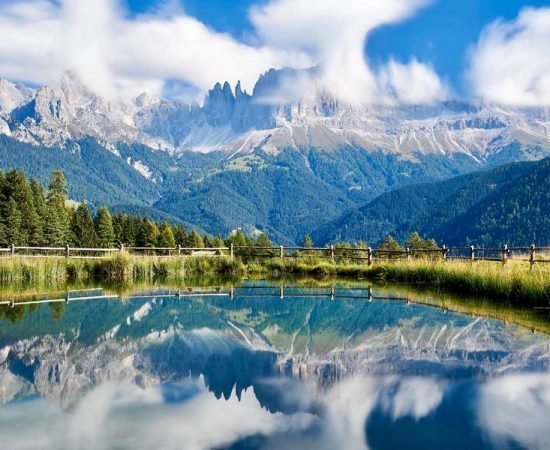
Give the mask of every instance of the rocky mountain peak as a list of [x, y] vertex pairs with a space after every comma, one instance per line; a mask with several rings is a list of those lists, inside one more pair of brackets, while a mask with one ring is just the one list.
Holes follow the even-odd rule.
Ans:
[[[514, 143], [550, 150], [550, 120], [547, 108], [521, 109], [470, 102], [444, 102], [431, 105], [353, 106], [341, 103], [327, 92], [317, 88], [315, 81], [315, 70], [271, 69], [260, 76], [251, 94], [245, 93], [239, 81], [233, 90], [228, 82], [218, 83], [206, 94], [203, 106], [168, 100], [158, 100], [145, 92], [129, 102], [101, 98], [85, 86], [74, 72], [65, 72], [57, 79], [35, 91], [0, 79], [0, 133], [7, 134], [16, 129], [15, 138], [48, 145], [62, 144], [68, 140], [89, 136], [112, 145], [122, 142], [143, 144], [173, 151], [196, 150], [205, 151], [250, 152], [260, 148], [270, 152], [277, 152], [284, 148], [333, 150], [349, 147], [371, 150], [382, 150], [409, 156], [416, 153], [452, 154], [461, 153], [481, 161], [488, 152], [495, 152]], [[302, 90], [308, 91], [310, 95], [304, 96]]]
[[26, 102], [33, 96], [34, 90], [19, 83], [14, 83], [4, 78], [0, 78], [0, 115], [3, 110], [7, 114], [17, 107]]
[[161, 101], [145, 92], [143, 92], [143, 93], [136, 97], [133, 101], [137, 108], [145, 108], [159, 103]]

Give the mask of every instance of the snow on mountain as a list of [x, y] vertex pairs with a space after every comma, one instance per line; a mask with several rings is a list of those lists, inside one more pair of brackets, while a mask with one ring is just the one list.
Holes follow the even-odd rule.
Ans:
[[[90, 136], [114, 150], [117, 143], [136, 143], [173, 152], [189, 151], [208, 152], [219, 150], [234, 154], [251, 152], [258, 148], [273, 154], [284, 148], [314, 148], [329, 150], [350, 147], [385, 151], [412, 157], [414, 152], [441, 154], [464, 153], [479, 161], [513, 143], [550, 150], [550, 112], [548, 108], [513, 108], [474, 102], [447, 102], [429, 105], [352, 106], [339, 102], [319, 90], [299, 98], [289, 86], [290, 72], [270, 70], [259, 78], [252, 94], [243, 91], [239, 83], [233, 90], [228, 83], [217, 84], [207, 93], [203, 106], [150, 97], [146, 92], [130, 102], [103, 99], [90, 91], [70, 72], [34, 91], [0, 79], [0, 133], [10, 135], [22, 141], [51, 146]], [[294, 90], [299, 92], [298, 80]]]
[[22, 84], [13, 83], [0, 77], [0, 114], [3, 112], [8, 112], [30, 100], [33, 96], [35, 91], [33, 89], [29, 88]]
[[136, 108], [133, 104], [117, 100], [109, 100], [101, 98], [85, 87], [73, 72], [65, 72], [62, 76], [50, 83], [36, 90], [32, 99], [26, 103], [13, 108], [10, 112], [10, 123], [13, 137], [21, 141], [49, 146], [62, 145], [69, 141], [90, 137], [96, 138], [99, 142], [111, 147], [120, 142], [144, 144], [154, 149], [165, 149], [169, 147], [161, 140], [153, 138], [135, 127], [133, 118]]

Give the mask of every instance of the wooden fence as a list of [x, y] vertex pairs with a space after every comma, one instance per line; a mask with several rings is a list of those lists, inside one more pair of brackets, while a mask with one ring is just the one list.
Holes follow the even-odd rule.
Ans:
[[212, 248], [168, 247], [128, 247], [122, 246], [110, 248], [82, 248], [66, 246], [62, 247], [42, 247], [20, 246], [11, 245], [7, 248], [0, 248], [0, 257], [19, 257], [30, 258], [61, 257], [73, 259], [96, 259], [105, 258], [121, 252], [126, 252], [138, 256], [154, 256], [162, 258], [183, 257], [239, 257], [247, 259], [276, 258], [298, 258], [311, 257], [326, 258], [333, 261], [340, 260], [350, 260], [363, 261], [370, 265], [377, 261], [383, 260], [416, 259], [485, 261], [497, 261], [505, 264], [509, 259], [528, 261], [532, 269], [537, 263], [550, 263], [550, 247], [540, 247], [533, 245], [526, 247], [512, 247], [504, 246], [499, 248], [467, 247], [444, 247], [433, 249], [410, 249], [394, 250], [332, 246], [324, 247], [299, 247], [277, 246], [262, 247], [254, 246], [235, 246]]

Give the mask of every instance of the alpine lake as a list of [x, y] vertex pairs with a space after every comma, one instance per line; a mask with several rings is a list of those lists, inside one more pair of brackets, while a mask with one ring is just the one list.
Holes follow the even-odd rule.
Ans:
[[0, 296], [0, 449], [327, 449], [550, 449], [550, 309], [518, 308], [479, 299], [461, 298], [402, 285], [380, 285], [365, 281], [300, 279], [264, 281], [252, 280], [201, 279], [159, 284], [1, 287]]

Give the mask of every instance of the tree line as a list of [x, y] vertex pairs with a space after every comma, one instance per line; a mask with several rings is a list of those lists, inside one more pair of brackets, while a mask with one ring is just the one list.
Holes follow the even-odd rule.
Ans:
[[10, 170], [4, 173], [0, 170], [0, 246], [5, 247], [12, 244], [18, 246], [59, 246], [70, 245], [76, 247], [99, 248], [109, 248], [122, 245], [133, 247], [174, 247], [178, 245], [195, 248], [214, 247], [223, 247], [231, 244], [247, 246], [266, 246], [271, 244], [266, 235], [262, 233], [255, 239], [245, 235], [242, 231], [238, 230], [226, 239], [201, 234], [194, 230], [187, 231], [183, 225], [154, 221], [149, 218], [122, 213], [111, 213], [106, 206], [100, 206], [94, 213], [86, 201], [78, 203], [68, 201], [67, 183], [64, 174], [60, 171], [53, 171], [47, 190], [34, 178], [28, 179], [23, 171]]
[[[226, 238], [203, 235], [194, 230], [186, 230], [183, 225], [154, 221], [149, 218], [122, 213], [111, 213], [106, 206], [100, 206], [94, 213], [86, 201], [78, 203], [68, 201], [67, 182], [62, 171], [53, 171], [47, 190], [34, 178], [28, 179], [23, 171], [10, 170], [4, 173], [0, 170], [0, 246], [6, 247], [12, 244], [19, 246], [60, 246], [69, 245], [74, 247], [109, 248], [122, 245], [132, 247], [167, 247], [216, 248], [230, 245], [268, 247], [272, 245], [268, 236], [264, 232], [253, 238], [238, 230]], [[421, 248], [438, 248], [434, 240], [421, 238], [418, 233], [412, 233], [407, 242], [407, 247], [412, 249]], [[393, 237], [388, 236], [379, 248], [397, 250], [403, 248]], [[367, 247], [365, 243], [356, 243], [342, 242], [337, 245], [344, 247]], [[314, 247], [311, 236], [306, 235], [302, 243], [303, 247]]]

